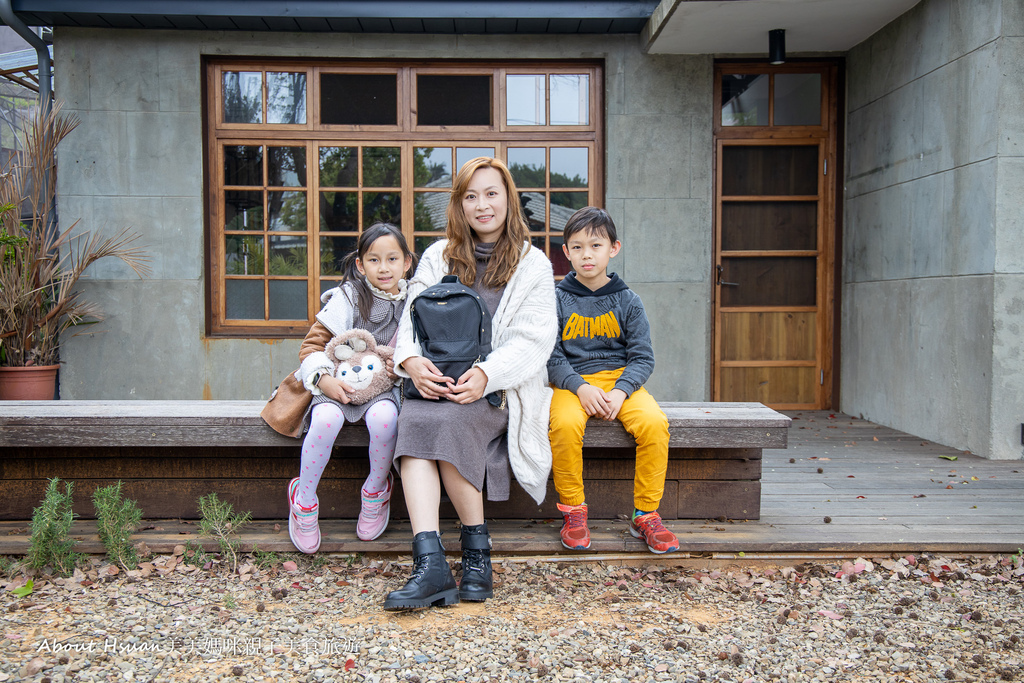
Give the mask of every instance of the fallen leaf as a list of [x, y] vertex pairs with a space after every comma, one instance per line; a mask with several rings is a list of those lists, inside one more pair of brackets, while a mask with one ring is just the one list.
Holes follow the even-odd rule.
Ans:
[[938, 456], [939, 458], [951, 461], [957, 461], [959, 457], [955, 456], [948, 456], [942, 455], [944, 456]]
[[355, 667], [355, 663], [353, 658], [348, 658], [345, 662], [344, 667], [344, 671], [348, 672]]
[[843, 616], [833, 611], [829, 610], [821, 610], [817, 613], [828, 618], [834, 620], [842, 620]]
[[28, 579], [24, 585], [18, 588], [12, 589], [10, 592], [17, 597], [22, 598], [26, 597], [32, 593], [34, 584], [32, 579]]
[[298, 569], [297, 565], [294, 561], [286, 561], [282, 564], [282, 568], [286, 571], [290, 573], [295, 573]]

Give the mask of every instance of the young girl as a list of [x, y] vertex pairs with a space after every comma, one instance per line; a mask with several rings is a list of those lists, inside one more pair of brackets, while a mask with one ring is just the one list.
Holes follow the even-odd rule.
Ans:
[[353, 405], [347, 397], [352, 388], [332, 376], [333, 364], [323, 350], [331, 338], [351, 328], [361, 328], [371, 333], [379, 345], [392, 345], [406, 301], [406, 278], [411, 274], [416, 260], [399, 228], [387, 223], [376, 223], [361, 233], [355, 250], [343, 260], [343, 279], [339, 286], [324, 293], [321, 299], [325, 304], [302, 344], [299, 354], [301, 365], [298, 371], [288, 376], [268, 402], [261, 416], [279, 433], [297, 437], [306, 432], [302, 447], [300, 473], [288, 486], [289, 531], [294, 547], [305, 553], [315, 553], [320, 545], [317, 486], [331, 455], [334, 442], [345, 421], [364, 419], [370, 435], [369, 455], [370, 473], [362, 488], [362, 502], [356, 530], [360, 540], [374, 540], [388, 525], [393, 479], [391, 472], [397, 429], [397, 416], [400, 400], [397, 389], [382, 394], [363, 405]]
[[[409, 288], [410, 298], [452, 273], [479, 294], [492, 314], [492, 352], [460, 377], [446, 377], [426, 358], [414, 336], [408, 309], [402, 316], [394, 360], [397, 372], [408, 377], [426, 400], [406, 400], [400, 417], [397, 451], [413, 534], [414, 572], [404, 587], [387, 595], [384, 609], [400, 609], [485, 600], [493, 595], [489, 533], [484, 519], [482, 490], [486, 484], [489, 500], [508, 500], [510, 489], [509, 467], [518, 482], [538, 503], [544, 499], [552, 455], [547, 435], [551, 395], [545, 367], [558, 334], [552, 266], [544, 252], [531, 246], [529, 229], [512, 176], [501, 160], [482, 157], [465, 162], [454, 181], [447, 210], [446, 240], [428, 246]], [[442, 483], [461, 520], [462, 578], [457, 588], [439, 538], [439, 507]], [[505, 402], [499, 407], [480, 399], [492, 392], [504, 392]]]

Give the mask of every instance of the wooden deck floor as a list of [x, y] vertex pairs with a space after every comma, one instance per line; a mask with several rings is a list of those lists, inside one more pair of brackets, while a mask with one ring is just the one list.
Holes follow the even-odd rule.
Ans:
[[[939, 552], [947, 553], [1014, 552], [1024, 544], [1024, 461], [991, 461], [845, 415], [822, 412], [789, 412], [794, 420], [787, 450], [764, 450], [761, 520], [671, 521], [667, 525], [681, 537], [680, 555], [743, 556], [820, 555], [853, 556], [870, 553]], [[508, 520], [490, 525], [496, 554], [567, 555], [558, 540], [559, 520]], [[377, 542], [359, 542], [354, 535], [354, 521], [328, 521], [322, 524], [323, 553], [408, 553], [410, 534], [408, 522], [394, 522]], [[629, 535], [624, 519], [591, 521], [593, 544], [587, 555], [646, 553], [644, 546]], [[166, 552], [196, 535], [196, 524], [165, 520], [147, 523], [137, 536], [157, 552]], [[292, 552], [285, 519], [276, 528], [273, 522], [252, 523], [242, 535], [243, 548]], [[0, 522], [0, 554], [20, 554], [27, 551], [28, 523]], [[81, 551], [102, 553], [93, 522], [78, 522], [74, 531]], [[456, 549], [459, 536], [453, 524], [444, 536], [446, 547]]]

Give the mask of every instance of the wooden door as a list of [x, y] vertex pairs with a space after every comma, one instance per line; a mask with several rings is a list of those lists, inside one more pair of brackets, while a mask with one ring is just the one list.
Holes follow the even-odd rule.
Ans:
[[716, 99], [722, 105], [716, 117], [715, 137], [714, 398], [720, 401], [757, 401], [779, 409], [828, 409], [832, 401], [835, 199], [835, 138], [834, 67], [830, 65], [777, 66], [734, 64], [716, 64]]

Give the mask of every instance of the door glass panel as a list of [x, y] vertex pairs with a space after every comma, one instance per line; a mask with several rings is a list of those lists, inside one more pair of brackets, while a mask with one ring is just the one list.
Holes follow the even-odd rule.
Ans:
[[342, 262], [347, 254], [355, 250], [357, 245], [357, 238], [353, 236], [320, 236], [320, 273], [324, 276], [339, 276], [343, 275]]
[[722, 202], [722, 251], [744, 250], [815, 250], [817, 238], [817, 202], [795, 202], [778, 201], [774, 202]]
[[414, 228], [415, 232], [446, 231], [446, 210], [449, 200], [449, 193], [433, 192], [416, 192], [414, 200]]
[[306, 183], [306, 152], [305, 147], [267, 147], [268, 163], [268, 185], [273, 186], [296, 187], [304, 187]]
[[722, 280], [736, 285], [721, 285], [721, 305], [725, 307], [738, 306], [812, 306], [816, 304], [816, 257], [752, 257], [748, 258], [722, 258]]
[[263, 195], [262, 191], [225, 191], [225, 230], [263, 230]]
[[305, 281], [272, 280], [268, 283], [269, 289], [269, 319], [274, 320], [305, 320], [307, 316], [307, 285]]
[[544, 75], [516, 75], [508, 74], [506, 78], [506, 124], [510, 126], [537, 125], [544, 125], [546, 121], [545, 112], [546, 91]]
[[805, 195], [818, 195], [818, 147], [809, 145], [797, 146], [761, 146], [731, 145], [723, 148], [722, 195], [729, 196], [767, 195], [772, 196]]
[[452, 179], [452, 148], [448, 147], [431, 148], [417, 147], [414, 151], [414, 184], [418, 187], [451, 187]]
[[319, 147], [320, 181], [320, 187], [358, 187], [357, 147]]
[[417, 125], [468, 126], [487, 126], [491, 124], [491, 75], [417, 75]]
[[723, 312], [721, 316], [721, 361], [788, 361], [815, 360], [816, 334], [816, 313], [811, 311], [760, 311], [756, 312]]
[[588, 187], [588, 164], [589, 150], [585, 147], [574, 147], [568, 148], [552, 147], [550, 151], [551, 175], [550, 187], [563, 187], [567, 188], [580, 187]]
[[225, 281], [225, 296], [226, 318], [231, 319], [254, 320], [264, 320], [264, 280], [234, 280], [230, 279]]
[[546, 173], [545, 148], [507, 148], [509, 168], [518, 189], [529, 188], [546, 188]]
[[585, 74], [551, 74], [549, 78], [551, 91], [550, 104], [550, 115], [551, 125], [589, 125], [589, 76]]
[[378, 222], [387, 222], [398, 226], [401, 222], [401, 193], [369, 192], [363, 192], [363, 229], [367, 228]]
[[459, 170], [468, 161], [477, 157], [494, 157], [495, 151], [494, 147], [483, 147], [475, 148], [461, 147], [456, 149], [456, 166]]
[[[263, 236], [226, 235], [225, 242], [225, 272], [229, 275], [262, 275], [264, 271]], [[262, 301], [262, 287], [259, 294]]]
[[307, 243], [305, 238], [293, 236], [270, 236], [269, 274], [279, 276], [303, 276], [307, 274]]
[[262, 72], [241, 72], [227, 71], [222, 73], [223, 118], [225, 123], [262, 123]]
[[320, 231], [358, 231], [358, 192], [320, 192]]
[[306, 194], [302, 191], [269, 191], [268, 196], [268, 229], [274, 231], [286, 231], [305, 232], [307, 228], [306, 217]]
[[267, 72], [267, 123], [274, 124], [306, 124], [306, 73], [276, 72]]
[[774, 126], [821, 125], [821, 74], [779, 74], [775, 75], [774, 98]]
[[722, 97], [721, 108], [722, 126], [769, 126], [769, 76], [765, 74], [723, 74], [721, 88]]
[[397, 125], [397, 74], [348, 74], [326, 73], [321, 75], [321, 122], [325, 124], [346, 125]]
[[368, 147], [363, 149], [363, 187], [398, 187], [400, 183], [400, 162], [401, 158], [400, 147]]
[[721, 372], [721, 392], [723, 401], [750, 402], [758, 402], [768, 404], [812, 404], [816, 403], [817, 371], [814, 367], [722, 367]]
[[262, 146], [224, 146], [225, 185], [262, 186], [263, 182], [262, 160], [263, 150]]

